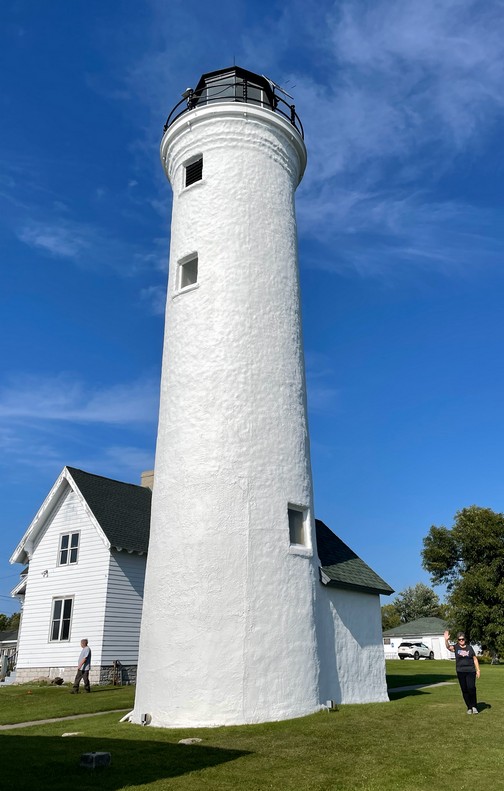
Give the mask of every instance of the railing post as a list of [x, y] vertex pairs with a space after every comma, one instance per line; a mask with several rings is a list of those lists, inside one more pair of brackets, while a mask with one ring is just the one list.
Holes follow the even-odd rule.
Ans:
[[296, 116], [295, 109], [295, 105], [293, 104], [294, 105], [290, 105], [291, 115], [291, 123], [294, 127], [295, 125], [295, 120]]
[[243, 100], [246, 104], [248, 100], [248, 87], [246, 78], [243, 82]]

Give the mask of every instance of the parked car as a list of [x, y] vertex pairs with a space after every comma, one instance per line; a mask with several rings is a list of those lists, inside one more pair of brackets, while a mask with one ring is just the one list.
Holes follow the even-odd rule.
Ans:
[[401, 660], [408, 658], [413, 658], [414, 660], [418, 660], [423, 657], [423, 658], [433, 660], [434, 658], [434, 653], [428, 646], [421, 642], [411, 642], [407, 641], [400, 644], [398, 648], [398, 655]]

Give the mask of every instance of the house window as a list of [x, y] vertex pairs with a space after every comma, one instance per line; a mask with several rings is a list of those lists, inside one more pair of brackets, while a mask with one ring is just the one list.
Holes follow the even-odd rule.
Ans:
[[390, 638], [383, 638], [384, 645], [390, 645], [391, 643], [391, 642]]
[[198, 181], [202, 180], [203, 158], [202, 156], [197, 157], [199, 158], [194, 159], [189, 162], [185, 164], [185, 187], [189, 186], [194, 183]]
[[51, 623], [50, 641], [64, 641], [69, 640], [71, 619], [73, 603], [73, 598], [59, 598], [53, 600], [53, 605]]
[[178, 267], [178, 279], [177, 290], [182, 290], [188, 288], [197, 284], [198, 276], [198, 255], [193, 255], [179, 262]]
[[307, 545], [305, 523], [306, 523], [307, 509], [290, 505], [288, 507], [289, 535], [291, 545], [303, 546]]
[[70, 533], [62, 534], [60, 538], [59, 557], [58, 565], [77, 564], [79, 545], [79, 532]]

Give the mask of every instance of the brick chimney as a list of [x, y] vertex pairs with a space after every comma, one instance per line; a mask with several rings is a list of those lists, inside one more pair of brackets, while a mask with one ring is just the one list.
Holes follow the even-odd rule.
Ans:
[[141, 486], [148, 488], [153, 489], [154, 481], [154, 470], [148, 470], [150, 471], [145, 471], [141, 473]]

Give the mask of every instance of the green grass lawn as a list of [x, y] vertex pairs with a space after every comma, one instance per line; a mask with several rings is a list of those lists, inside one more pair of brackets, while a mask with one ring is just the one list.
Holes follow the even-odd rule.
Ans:
[[[504, 752], [501, 746], [501, 733], [504, 726], [504, 666], [483, 666], [478, 692], [482, 713], [468, 717], [457, 684], [407, 692], [392, 693], [390, 703], [341, 706], [338, 711], [280, 723], [225, 728], [169, 730], [121, 724], [116, 714], [0, 732], [0, 787], [17, 791], [83, 789], [160, 791], [165, 789], [203, 791], [276, 789], [282, 791], [429, 791], [453, 785], [460, 791], [482, 787], [501, 788], [504, 769]], [[425, 662], [387, 662], [390, 683], [397, 687], [428, 681], [454, 680], [454, 663], [447, 661]], [[112, 767], [91, 771], [78, 768], [80, 753], [104, 750], [112, 753]], [[196, 735], [204, 741], [194, 746], [177, 745], [179, 739]], [[76, 697], [74, 703], [97, 701], [101, 694]], [[44, 689], [63, 704], [61, 689]], [[12, 689], [0, 689], [0, 710], [6, 699]], [[63, 732], [78, 731], [79, 735], [62, 739]], [[113, 696], [122, 689], [102, 694]]]
[[15, 723], [60, 717], [83, 713], [107, 711], [124, 708], [131, 709], [133, 705], [135, 688], [131, 686], [116, 687], [108, 686], [99, 687], [95, 686], [90, 694], [81, 692], [77, 695], [69, 694], [71, 687], [67, 686], [59, 686], [14, 685], [0, 688], [0, 724]]

